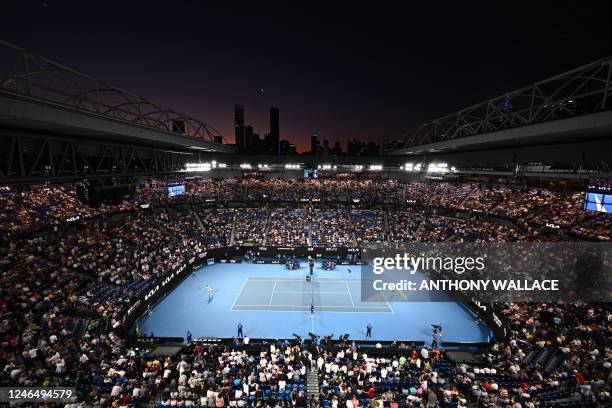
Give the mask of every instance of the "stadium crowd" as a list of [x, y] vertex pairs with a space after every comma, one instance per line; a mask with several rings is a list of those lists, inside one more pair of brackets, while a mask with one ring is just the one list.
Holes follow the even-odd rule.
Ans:
[[269, 215], [269, 211], [267, 209], [253, 208], [246, 208], [238, 212], [235, 229], [235, 235], [234, 242], [240, 245], [248, 243], [253, 244], [262, 244], [266, 230], [266, 226]]
[[[499, 308], [510, 324], [510, 341], [487, 348], [481, 363], [454, 363], [440, 348], [415, 349], [396, 344], [382, 357], [351, 345], [316, 352], [285, 342], [268, 344], [257, 350], [243, 346], [206, 347], [196, 342], [186, 345], [177, 356], [147, 356], [148, 347], [129, 345], [123, 337], [122, 316], [131, 299], [194, 254], [231, 243], [267, 241], [267, 245], [355, 245], [361, 242], [395, 241], [515, 241], [546, 240], [551, 236], [542, 233], [548, 221], [563, 227], [562, 239], [612, 240], [609, 214], [586, 213], [579, 204], [582, 195], [535, 189], [516, 189], [473, 185], [379, 184], [355, 180], [299, 183], [295, 182], [197, 179], [186, 181], [186, 196], [179, 206], [161, 191], [140, 187], [136, 199], [127, 198], [119, 204], [90, 207], [78, 200], [74, 184], [0, 188], [0, 368], [0, 385], [41, 386], [77, 386], [80, 398], [68, 407], [110, 407], [131, 406], [140, 401], [172, 406], [306, 406], [305, 381], [307, 370], [316, 367], [321, 393], [316, 400], [324, 407], [463, 407], [471, 403], [497, 407], [546, 407], [559, 400], [559, 407], [610, 406], [612, 312], [608, 306], [592, 304], [500, 303]], [[356, 198], [365, 202], [400, 202], [402, 207], [385, 210], [338, 208], [205, 208], [199, 200], [239, 201], [251, 196], [259, 200], [307, 197], [324, 200]], [[417, 207], [404, 207], [403, 200], [410, 200], [455, 210], [469, 210], [467, 217], [436, 215]], [[508, 223], [495, 222], [494, 216], [502, 216]], [[143, 201], [152, 206], [140, 209]]]
[[307, 216], [308, 210], [302, 209], [293, 209], [281, 208], [273, 210], [270, 219], [270, 224], [267, 239], [267, 245], [277, 246], [292, 245], [308, 245], [308, 231], [307, 223], [302, 222]]
[[351, 224], [346, 210], [325, 210], [315, 209], [310, 212], [310, 220], [309, 218], [311, 237], [311, 244], [318, 246], [347, 246], [353, 244], [353, 238], [350, 226]]

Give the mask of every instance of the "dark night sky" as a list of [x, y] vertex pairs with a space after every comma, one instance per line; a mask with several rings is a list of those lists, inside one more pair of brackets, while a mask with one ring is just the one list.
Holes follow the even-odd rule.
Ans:
[[2, 7], [0, 38], [210, 123], [233, 142], [233, 104], [244, 103], [246, 119], [262, 135], [268, 131], [267, 109], [274, 105], [281, 111], [281, 136], [304, 146], [313, 132], [332, 141], [353, 138], [378, 141], [399, 136], [412, 126], [611, 54], [612, 48], [608, 10], [588, 2], [459, 2], [426, 6], [392, 6], [369, 2], [367, 8], [354, 2], [331, 6], [330, 2], [297, 6], [287, 3], [253, 2], [248, 6], [209, 7], [198, 1], [112, 1], [4, 0]]

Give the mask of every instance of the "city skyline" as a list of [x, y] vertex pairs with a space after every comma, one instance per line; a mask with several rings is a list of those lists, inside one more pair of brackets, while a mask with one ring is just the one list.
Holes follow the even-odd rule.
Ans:
[[369, 156], [377, 156], [382, 154], [385, 147], [376, 142], [359, 140], [355, 138], [342, 140], [335, 140], [327, 138], [319, 138], [318, 133], [312, 133], [310, 137], [310, 144], [298, 146], [288, 138], [283, 137], [280, 128], [280, 110], [275, 107], [269, 107], [269, 115], [268, 132], [262, 136], [248, 121], [247, 109], [241, 104], [234, 104], [234, 137], [233, 141], [239, 152], [250, 154], [293, 155], [298, 154], [333, 156], [347, 155], [352, 156], [364, 155]]
[[[270, 106], [282, 111], [281, 138], [294, 142], [300, 151], [308, 149], [310, 136], [316, 132], [321, 138], [343, 143], [350, 138], [381, 143], [388, 138], [397, 138], [414, 126], [611, 54], [605, 12], [593, 9], [576, 10], [542, 3], [530, 4], [528, 14], [518, 5], [489, 4], [447, 4], [443, 13], [436, 7], [406, 5], [377, 11], [357, 6], [349, 8], [331, 5], [322, 12], [318, 7], [279, 5], [246, 5], [238, 7], [208, 7], [199, 3], [180, 2], [172, 5], [171, 14], [182, 18], [168, 18], [168, 8], [158, 3], [98, 3], [93, 11], [83, 2], [25, 1], [5, 4], [6, 14], [11, 16], [0, 30], [1, 38], [134, 93], [207, 122], [220, 131], [231, 144], [234, 137], [232, 106], [237, 102], [249, 107], [249, 124], [260, 131], [268, 128]], [[553, 33], [543, 21], [555, 21]], [[22, 30], [22, 21], [29, 21], [29, 30]], [[134, 19], [137, 14], [147, 18]]]

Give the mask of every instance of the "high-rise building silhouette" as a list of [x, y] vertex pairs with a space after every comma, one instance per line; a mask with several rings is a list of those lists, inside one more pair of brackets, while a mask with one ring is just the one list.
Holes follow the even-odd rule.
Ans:
[[292, 143], [286, 140], [281, 140], [279, 144], [280, 151], [280, 155], [296, 155], [297, 153], [295, 144]]
[[280, 130], [279, 123], [279, 109], [272, 107], [270, 110], [270, 130], [269, 137], [270, 145], [269, 147], [273, 155], [278, 155], [279, 153]]
[[319, 145], [318, 136], [317, 134], [312, 134], [311, 137], [311, 153], [316, 155], [319, 149]]
[[[242, 147], [248, 148], [252, 147], [256, 142], [255, 139], [255, 135], [254, 130], [252, 126], [249, 125], [244, 127], [243, 133], [244, 141], [244, 146]], [[259, 135], [257, 135], [258, 139]]]
[[244, 106], [237, 103], [234, 107], [234, 116], [235, 138], [235, 143], [237, 147], [241, 148], [245, 148], [247, 143], [245, 136]]
[[352, 156], [380, 156], [380, 146], [373, 142], [362, 142], [356, 139], [348, 140], [347, 145], [347, 155]]
[[339, 141], [336, 141], [334, 144], [333, 148], [330, 151], [331, 154], [336, 155], [340, 155], [342, 154], [342, 150], [341, 145]]

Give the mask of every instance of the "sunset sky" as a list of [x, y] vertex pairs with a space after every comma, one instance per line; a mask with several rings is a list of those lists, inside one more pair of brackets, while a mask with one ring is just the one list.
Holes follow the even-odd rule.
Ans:
[[330, 6], [330, 2], [303, 6], [287, 3], [253, 2], [247, 6], [210, 8], [198, 1], [146, 1], [3, 1], [3, 22], [0, 28], [0, 38], [210, 123], [233, 143], [233, 104], [245, 104], [246, 122], [262, 135], [268, 131], [268, 110], [272, 105], [280, 109], [281, 137], [306, 147], [313, 132], [322, 138], [344, 143], [350, 138], [379, 141], [398, 137], [410, 127], [611, 54], [608, 13], [597, 9], [588, 11], [557, 7], [561, 2], [453, 2], [449, 5], [427, 6], [361, 7], [355, 2]]

